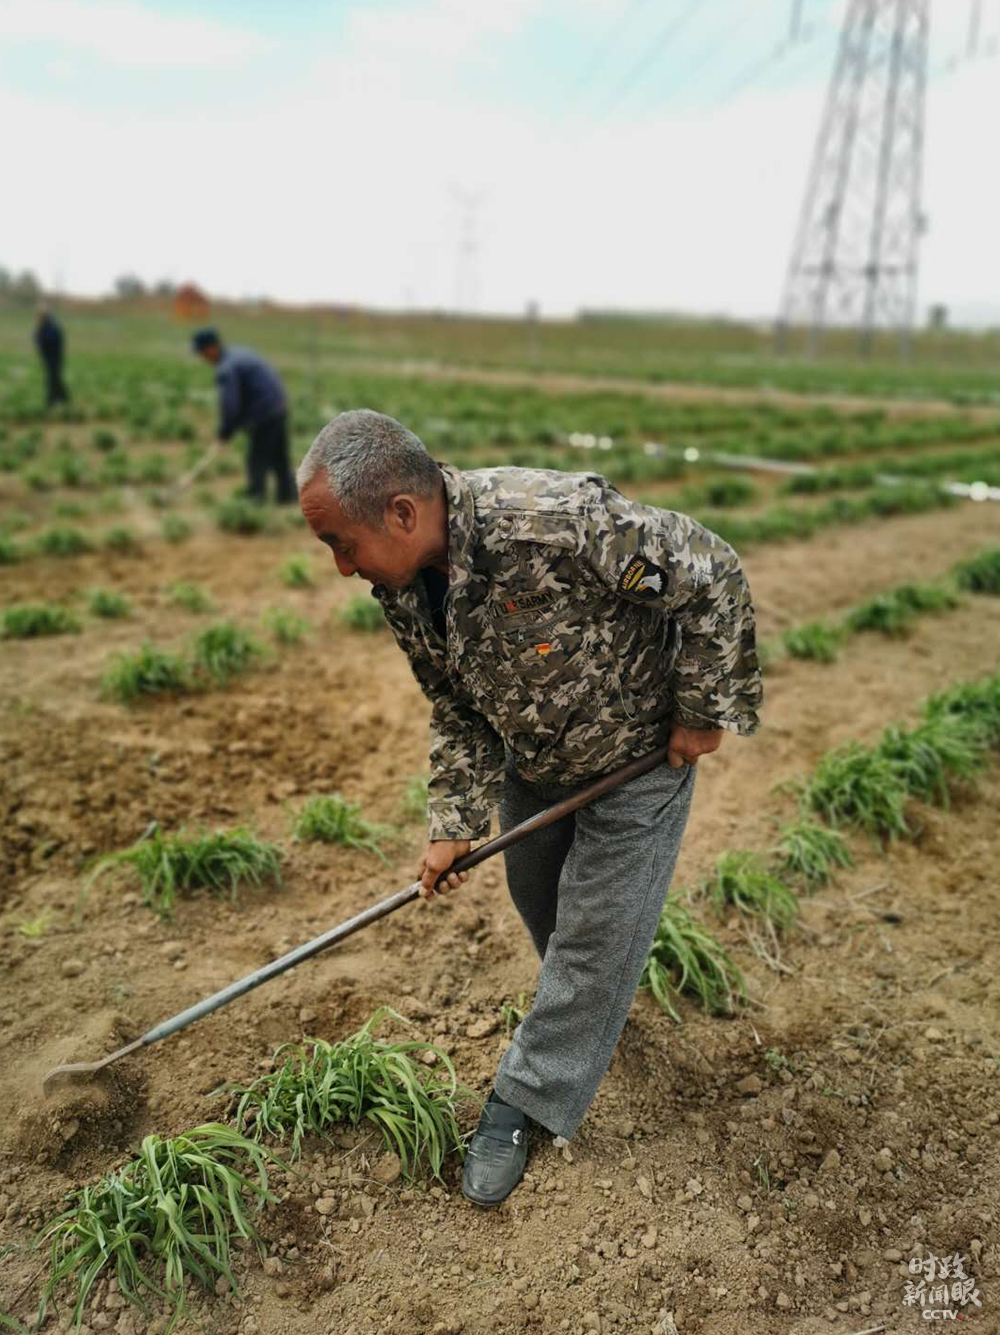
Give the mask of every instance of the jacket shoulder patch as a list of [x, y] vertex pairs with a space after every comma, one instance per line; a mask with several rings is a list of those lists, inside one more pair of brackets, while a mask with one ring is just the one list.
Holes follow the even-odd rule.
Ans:
[[652, 600], [663, 595], [667, 587], [667, 571], [640, 555], [630, 559], [619, 577], [617, 588], [619, 593], [646, 600]]

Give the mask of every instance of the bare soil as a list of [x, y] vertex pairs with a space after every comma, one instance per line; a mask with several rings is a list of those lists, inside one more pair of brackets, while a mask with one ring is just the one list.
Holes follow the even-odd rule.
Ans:
[[[94, 583], [129, 594], [133, 619], [87, 625], [82, 635], [0, 645], [0, 965], [6, 983], [0, 1025], [8, 1113], [0, 1127], [0, 1309], [29, 1318], [42, 1260], [24, 1247], [69, 1191], [121, 1164], [145, 1133], [175, 1134], [224, 1111], [213, 1089], [267, 1069], [275, 1044], [307, 1034], [343, 1038], [384, 1003], [410, 1018], [409, 1033], [443, 1045], [466, 1083], [484, 1094], [504, 1044], [499, 1003], [533, 987], [537, 962], [493, 862], [446, 902], [407, 908], [183, 1033], [120, 1063], [99, 1083], [42, 1100], [39, 1076], [59, 1061], [92, 1059], [413, 879], [423, 831], [399, 813], [405, 780], [426, 769], [426, 705], [390, 636], [343, 630], [333, 614], [354, 591], [326, 567], [315, 589], [288, 591], [275, 578], [281, 560], [313, 548], [303, 532], [236, 539], [205, 533], [176, 549], [150, 544], [142, 556], [34, 562], [0, 571], [2, 604], [43, 598], [77, 606]], [[537, 1139], [524, 1185], [497, 1211], [481, 1211], [461, 1198], [457, 1160], [440, 1184], [379, 1183], [380, 1144], [351, 1135], [309, 1145], [298, 1175], [279, 1174], [280, 1205], [263, 1217], [270, 1261], [241, 1261], [242, 1296], [198, 1299], [194, 1318], [218, 1335], [593, 1331], [771, 1335], [917, 1330], [927, 1323], [902, 1302], [910, 1255], [962, 1253], [983, 1305], [961, 1309], [977, 1330], [1000, 1331], [1000, 1145], [998, 767], [948, 811], [919, 810], [920, 838], [883, 851], [856, 840], [857, 867], [804, 904], [803, 924], [786, 945], [783, 972], [769, 971], [747, 947], [736, 920], [716, 926], [746, 972], [755, 1003], [739, 1020], [710, 1019], [688, 1005], [680, 1028], [641, 995], [593, 1108], [568, 1151]], [[723, 849], [769, 847], [795, 803], [775, 786], [806, 772], [823, 752], [848, 739], [873, 740], [888, 721], [911, 718], [930, 692], [998, 668], [1000, 621], [994, 601], [969, 599], [959, 611], [924, 619], [906, 640], [856, 637], [837, 665], [786, 664], [767, 679], [763, 729], [704, 760], [673, 894], [697, 887]], [[808, 543], [760, 549], [745, 558], [763, 634], [843, 608], [902, 579], [934, 577], [997, 537], [995, 513], [973, 507], [825, 533]], [[314, 623], [314, 637], [224, 690], [126, 708], [99, 698], [107, 656], [144, 640], [180, 647], [205, 620], [170, 607], [163, 591], [180, 578], [202, 582], [225, 616], [253, 625], [267, 606], [291, 607]], [[155, 818], [166, 828], [247, 825], [284, 845], [286, 872], [281, 890], [181, 902], [173, 923], [160, 923], [122, 876], [92, 890], [74, 927], [83, 868], [96, 854], [131, 844]], [[361, 853], [291, 842], [289, 813], [305, 795], [338, 790], [398, 831], [389, 867]], [[102, 1284], [87, 1329], [160, 1332]], [[48, 909], [52, 925], [33, 940], [17, 929]]]

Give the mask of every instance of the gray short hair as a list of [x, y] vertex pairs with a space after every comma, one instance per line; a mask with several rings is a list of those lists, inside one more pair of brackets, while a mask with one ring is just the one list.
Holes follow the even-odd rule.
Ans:
[[331, 489], [349, 520], [382, 529], [385, 523], [385, 507], [391, 497], [401, 492], [429, 498], [443, 485], [440, 469], [417, 436], [393, 418], [368, 409], [342, 412], [323, 428], [312, 443], [297, 470], [297, 481], [300, 493], [320, 469], [324, 471]]

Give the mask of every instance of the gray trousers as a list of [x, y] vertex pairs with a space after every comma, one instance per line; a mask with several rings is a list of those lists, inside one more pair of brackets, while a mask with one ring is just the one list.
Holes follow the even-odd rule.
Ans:
[[[569, 1139], [578, 1128], [609, 1065], [635, 995], [677, 859], [694, 787], [694, 766], [672, 769], [665, 763], [504, 852], [510, 894], [542, 959], [534, 1002], [500, 1062], [495, 1081], [497, 1094], [555, 1134]], [[502, 830], [508, 829], [574, 790], [528, 787], [508, 769], [500, 814]]]

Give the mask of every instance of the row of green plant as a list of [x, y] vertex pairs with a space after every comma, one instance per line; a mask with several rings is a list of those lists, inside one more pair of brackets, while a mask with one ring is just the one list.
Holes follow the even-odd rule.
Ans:
[[[260, 659], [265, 651], [247, 633], [227, 623], [229, 629], [212, 628], [196, 639], [190, 662], [147, 645], [137, 651], [117, 654], [104, 680], [104, 691], [124, 703], [131, 703], [143, 696], [200, 689], [209, 684], [221, 685]], [[78, 633], [83, 629], [78, 616], [62, 606], [50, 604], [13, 605], [0, 612], [0, 639], [26, 639]], [[262, 615], [262, 623], [279, 646], [299, 645], [313, 630], [308, 620], [290, 609], [269, 608]], [[354, 630], [373, 631], [386, 626], [379, 602], [370, 598], [359, 597], [349, 601], [339, 613], [339, 622]], [[131, 604], [123, 593], [95, 587], [87, 593], [87, 612], [101, 620], [125, 619], [131, 616]], [[182, 581], [168, 590], [168, 602], [197, 615], [214, 610], [209, 596], [199, 585]], [[225, 658], [225, 673], [220, 674], [219, 664]]]
[[[956, 498], [934, 486], [916, 483], [907, 485], [878, 487], [859, 497], [836, 496], [816, 507], [791, 508], [786, 506], [774, 506], [756, 514], [742, 516], [720, 511], [699, 513], [694, 517], [740, 551], [757, 544], [809, 539], [824, 529], [841, 524], [859, 524], [871, 519], [917, 514], [956, 504]], [[663, 503], [661, 497], [648, 502], [655, 505]]]
[[[241, 1242], [265, 1256], [260, 1217], [278, 1199], [269, 1184], [268, 1171], [292, 1172], [306, 1135], [328, 1136], [343, 1126], [371, 1133], [399, 1158], [402, 1174], [411, 1180], [424, 1171], [439, 1179], [447, 1155], [464, 1152], [459, 1120], [462, 1105], [479, 1102], [472, 1092], [459, 1084], [453, 1062], [440, 1048], [423, 1041], [387, 1041], [374, 1032], [387, 1019], [406, 1024], [396, 1012], [382, 1006], [353, 1035], [333, 1043], [318, 1038], [277, 1048], [272, 1072], [246, 1085], [231, 1084], [218, 1092], [228, 1099], [235, 1126], [214, 1121], [172, 1138], [146, 1136], [136, 1157], [95, 1184], [73, 1193], [65, 1210], [41, 1229], [33, 1245], [48, 1252], [48, 1271], [36, 1318], [40, 1325], [56, 1295], [66, 1290], [72, 1298], [71, 1322], [82, 1325], [97, 1284], [113, 1276], [124, 1299], [152, 1319], [157, 1308], [168, 1312], [170, 1332], [187, 1311], [187, 1285], [239, 1295], [233, 1250]], [[289, 1162], [278, 1157], [286, 1145]]]
[[[247, 629], [227, 620], [207, 628], [194, 638], [189, 654], [166, 651], [146, 642], [138, 650], [114, 654], [100, 684], [103, 695], [130, 706], [142, 699], [163, 694], [178, 695], [227, 685], [236, 677], [264, 663], [266, 649]], [[275, 608], [264, 613], [263, 620], [276, 642], [284, 647], [299, 644], [311, 630], [307, 620], [291, 610]], [[351, 600], [340, 613], [342, 623], [353, 629], [376, 630], [385, 625], [380, 605], [369, 597]], [[207, 595], [196, 585], [182, 583], [172, 589], [171, 600], [192, 612], [208, 611]], [[34, 630], [33, 634], [62, 632]]]
[[[81, 1323], [95, 1283], [113, 1271], [123, 1297], [148, 1313], [153, 1298], [173, 1310], [172, 1325], [184, 1312], [187, 1279], [210, 1291], [221, 1282], [236, 1293], [231, 1250], [238, 1237], [262, 1250], [262, 1239], [252, 1217], [275, 1199], [266, 1181], [268, 1164], [280, 1164], [271, 1144], [288, 1144], [294, 1161], [306, 1135], [325, 1134], [338, 1125], [369, 1126], [398, 1157], [407, 1177], [424, 1165], [439, 1177], [446, 1154], [463, 1148], [456, 1110], [471, 1094], [459, 1085], [453, 1063], [439, 1050], [423, 1042], [385, 1043], [372, 1032], [385, 1015], [400, 1018], [383, 1007], [355, 1034], [337, 1044], [319, 1040], [279, 1047], [271, 1072], [248, 1085], [226, 1086], [237, 1128], [214, 1122], [170, 1141], [148, 1136], [137, 1158], [113, 1175], [73, 1195], [69, 1208], [43, 1228], [35, 1245], [49, 1248], [49, 1275], [42, 1294], [39, 1319], [63, 1285], [74, 1294], [73, 1321]], [[916, 729], [888, 728], [875, 748], [847, 747], [825, 759], [799, 791], [802, 815], [783, 831], [775, 852], [781, 867], [809, 887], [825, 883], [836, 868], [850, 865], [850, 854], [835, 827], [856, 825], [883, 838], [913, 831], [902, 818], [902, 803], [909, 796], [942, 803], [954, 783], [971, 781], [990, 747], [1000, 746], [1000, 676], [932, 696]], [[729, 1010], [746, 996], [742, 976], [715, 940], [675, 903], [664, 910], [642, 982], [676, 1019], [674, 1000], [680, 989], [693, 991], [709, 1009]], [[785, 931], [798, 911], [793, 892], [762, 859], [744, 851], [720, 857], [711, 886], [712, 900]], [[810, 813], [823, 815], [835, 828], [818, 826]], [[413, 1060], [417, 1052], [431, 1055], [430, 1065]], [[524, 1005], [511, 1009], [511, 1018], [524, 1015]]]
[[[714, 874], [700, 888], [719, 913], [734, 907], [743, 921], [752, 949], [773, 967], [781, 967], [778, 942], [798, 919], [799, 903], [793, 884], [810, 891], [827, 883], [838, 870], [852, 866], [853, 858], [841, 830], [856, 827], [881, 840], [915, 836], [919, 828], [905, 810], [912, 799], [947, 807], [955, 787], [972, 784], [993, 750], [1000, 748], [1000, 677], [1000, 673], [977, 683], [962, 684], [929, 699], [917, 727], [888, 726], [874, 748], [852, 743], [822, 758], [810, 778], [793, 786], [800, 805], [798, 817], [783, 828], [769, 858], [745, 849], [726, 852], [718, 858]], [[640, 983], [678, 1023], [677, 998], [683, 991], [692, 994], [711, 1013], [730, 1014], [748, 998], [742, 973], [716, 938], [673, 898], [664, 908]]]
[[803, 808], [823, 818], [834, 827], [856, 827], [880, 841], [914, 837], [919, 827], [906, 816], [909, 798], [947, 807], [954, 787], [971, 784], [987, 761], [989, 752], [1000, 745], [1000, 673], [979, 682], [963, 684], [933, 697], [925, 705], [921, 722], [909, 729], [894, 725], [886, 728], [877, 744], [869, 748], [853, 742], [822, 758], [813, 774], [797, 790]]
[[1000, 452], [995, 444], [989, 450], [955, 451], [943, 454], [898, 458], [882, 458], [878, 464], [861, 463], [796, 475], [782, 483], [781, 491], [787, 494], [812, 494], [831, 491], [864, 489], [876, 484], [879, 477], [885, 475], [927, 478], [963, 482], [983, 481], [990, 485], [1000, 485]]
[[[233, 896], [242, 883], [257, 888], [267, 885], [279, 886], [282, 855], [279, 846], [259, 839], [243, 827], [232, 831], [166, 834], [155, 825], [139, 841], [125, 849], [103, 855], [95, 864], [81, 890], [81, 903], [93, 885], [110, 871], [128, 867], [137, 879], [144, 902], [163, 917], [172, 917], [178, 897], [188, 897], [200, 891]], [[296, 841], [328, 843], [369, 853], [387, 862], [383, 846], [395, 837], [393, 829], [366, 819], [359, 804], [336, 793], [311, 797], [291, 816], [291, 833]], [[423, 775], [406, 781], [399, 809], [405, 820], [424, 819], [427, 807], [427, 778]]]
[[960, 606], [959, 591], [1000, 596], [1000, 549], [993, 548], [957, 565], [948, 579], [935, 583], [906, 583], [890, 589], [849, 610], [840, 622], [820, 621], [805, 623], [785, 630], [779, 642], [769, 641], [761, 644], [761, 661], [768, 667], [784, 652], [792, 657], [828, 663], [836, 660], [847, 638], [858, 633], [871, 632], [893, 637], [904, 635], [922, 615], [943, 613]]

